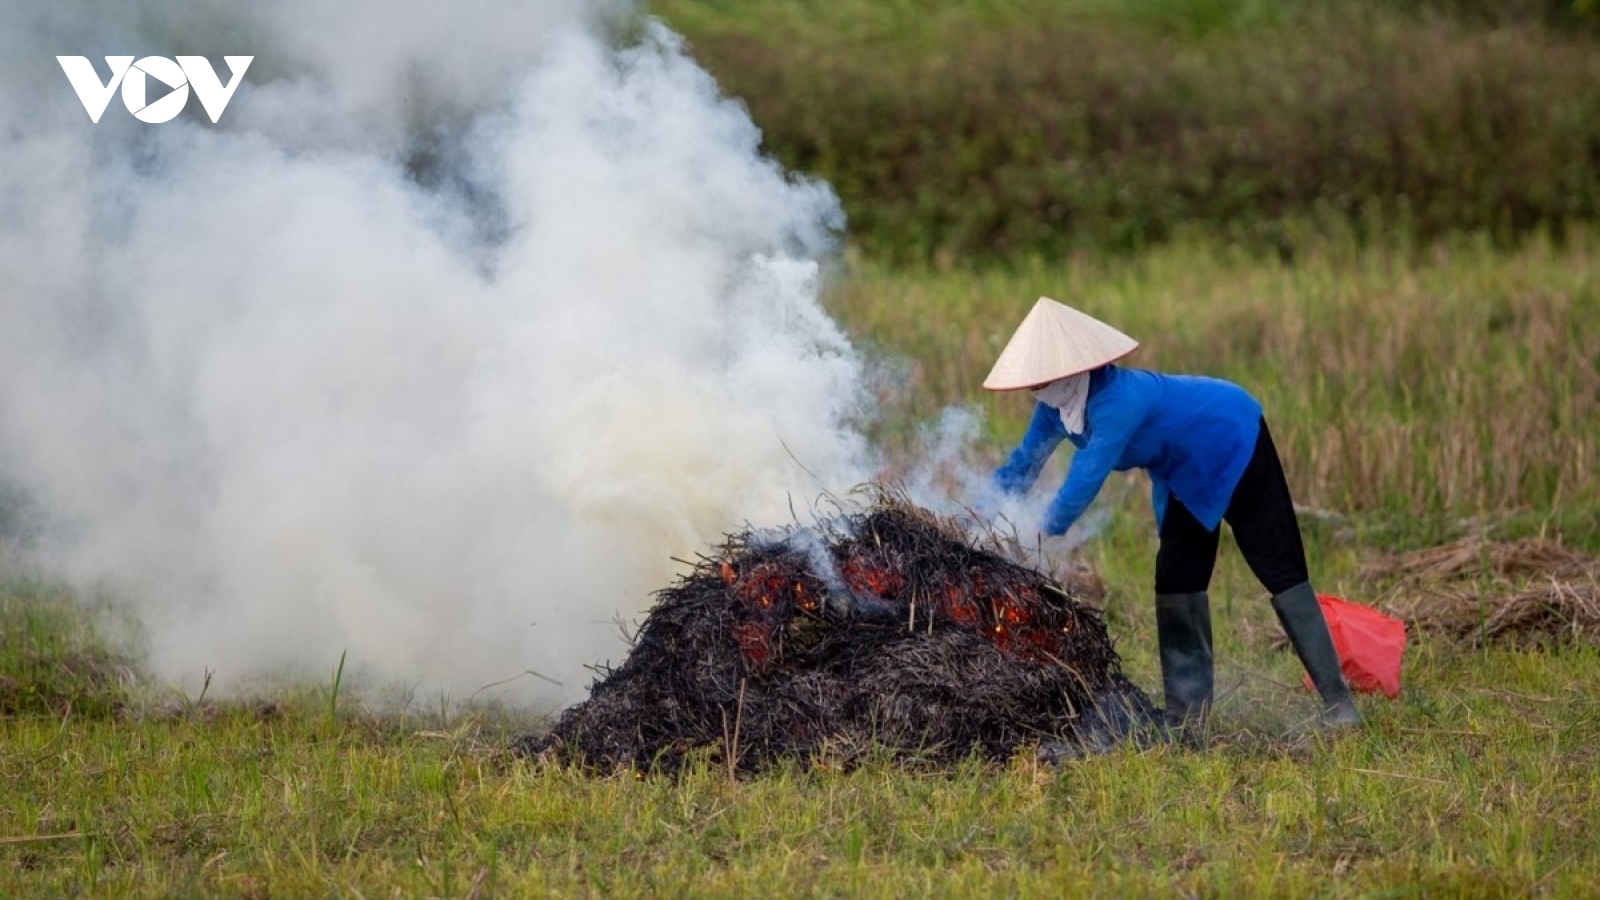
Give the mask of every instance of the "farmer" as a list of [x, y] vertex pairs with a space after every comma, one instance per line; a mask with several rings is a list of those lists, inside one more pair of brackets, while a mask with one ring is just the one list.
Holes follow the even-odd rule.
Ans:
[[1146, 469], [1160, 541], [1155, 563], [1156, 615], [1167, 722], [1184, 740], [1197, 741], [1213, 698], [1213, 663], [1208, 590], [1217, 554], [1221, 521], [1228, 521], [1245, 561], [1270, 594], [1276, 615], [1322, 698], [1324, 723], [1339, 728], [1361, 722], [1313, 588], [1287, 482], [1259, 403], [1239, 386], [1215, 378], [1163, 374], [1113, 365], [1139, 345], [1109, 325], [1048, 298], [1040, 298], [1003, 350], [983, 386], [994, 391], [1030, 390], [1037, 401], [1028, 431], [993, 477], [993, 487], [1003, 494], [1022, 495], [1032, 487], [1048, 457], [1065, 438], [1076, 448], [1068, 474], [1038, 526], [1045, 535], [1063, 536], [1087, 508], [1112, 470]]

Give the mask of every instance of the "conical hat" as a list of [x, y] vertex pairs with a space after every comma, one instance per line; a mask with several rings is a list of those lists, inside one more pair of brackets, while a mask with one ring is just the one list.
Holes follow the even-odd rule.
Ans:
[[987, 390], [1002, 391], [1028, 388], [1099, 367], [1128, 355], [1138, 347], [1138, 342], [1105, 323], [1049, 298], [1041, 297], [1005, 346], [983, 385]]

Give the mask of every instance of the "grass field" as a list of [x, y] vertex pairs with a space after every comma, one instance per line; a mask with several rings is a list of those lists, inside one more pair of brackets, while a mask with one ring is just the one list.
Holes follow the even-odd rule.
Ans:
[[[1142, 340], [1134, 365], [1230, 377], [1262, 399], [1299, 503], [1314, 579], [1320, 590], [1396, 609], [1422, 596], [1464, 596], [1483, 618], [1512, 593], [1539, 588], [1599, 591], [1595, 577], [1500, 565], [1490, 549], [1469, 550], [1456, 575], [1401, 578], [1385, 559], [1476, 535], [1600, 557], [1600, 233], [1585, 222], [1600, 209], [1600, 9], [1593, 0], [1269, 2], [1265, 0], [859, 0], [652, 0], [710, 70], [747, 103], [777, 157], [835, 184], [855, 228], [823, 298], [868, 361], [879, 403], [866, 428], [894, 478], [918, 461], [924, 427], [952, 407], [977, 410], [982, 432], [964, 462], [993, 467], [1023, 428], [1028, 400], [977, 388], [1015, 324], [1040, 294], [1089, 310]], [[37, 578], [0, 552], [0, 897], [1083, 896], [1592, 896], [1600, 891], [1600, 642], [1573, 636], [1470, 643], [1425, 628], [1412, 636], [1400, 698], [1361, 697], [1365, 728], [1330, 738], [1313, 728], [1314, 704], [1259, 587], [1226, 537], [1213, 585], [1219, 697], [1205, 751], [1125, 748], [1053, 769], [1028, 758], [945, 771], [799, 764], [738, 780], [710, 753], [680, 777], [588, 773], [521, 762], [503, 752], [512, 738], [544, 724], [535, 712], [421, 700], [397, 710], [329, 658], [325, 676], [227, 697], [178, 695], [149, 679], [114, 607]], [[1134, 682], [1160, 694], [1150, 583], [1155, 543], [1144, 477], [1115, 475], [1100, 499], [1110, 524], [1081, 552], [1106, 583], [1105, 618]], [[0, 538], [14, 528], [15, 499], [0, 492]]]
[[1593, 512], [1600, 500], [1600, 480], [1594, 476], [1600, 432], [1600, 343], [1589, 324], [1600, 319], [1600, 249], [1591, 233], [1581, 232], [1559, 247], [1538, 239], [1508, 254], [1466, 240], [1421, 251], [1329, 249], [1288, 266], [1204, 244], [1171, 246], [1132, 260], [1086, 257], [1055, 265], [1033, 263], [998, 272], [909, 274], [861, 266], [846, 275], [832, 303], [865, 344], [912, 363], [891, 393], [887, 429], [909, 440], [905, 423], [922, 421], [949, 403], [981, 403], [996, 442], [1014, 439], [1030, 410], [1027, 399], [975, 390], [1023, 311], [1042, 293], [1093, 311], [1144, 341], [1135, 363], [1153, 368], [1218, 375], [1246, 384], [1263, 402], [1300, 502], [1384, 528], [1386, 541], [1433, 542], [1453, 536], [1467, 519], [1492, 519], [1518, 529], [1562, 527], [1570, 538], [1594, 548]]
[[[710, 761], [680, 780], [541, 769], [504, 758], [506, 738], [533, 723], [515, 712], [446, 708], [374, 713], [336, 676], [252, 698], [219, 700], [161, 695], [99, 637], [94, 612], [64, 591], [12, 577], [0, 589], [0, 895], [457, 896], [1005, 896], [1587, 895], [1600, 883], [1600, 701], [1592, 689], [1600, 652], [1585, 643], [1470, 647], [1424, 633], [1412, 643], [1400, 700], [1362, 699], [1367, 728], [1331, 741], [1306, 728], [1312, 705], [1291, 655], [1270, 648], [1276, 627], [1259, 588], [1226, 544], [1215, 584], [1220, 698], [1209, 751], [1125, 750], [1055, 770], [1021, 759], [1006, 767], [916, 773], [874, 764], [852, 772], [797, 767], [738, 782]], [[1539, 534], [1596, 552], [1600, 422], [1600, 239], [1580, 229], [1561, 244], [1537, 239], [1512, 252], [1468, 240], [1395, 252], [1330, 245], [1287, 266], [1214, 245], [1182, 243], [1132, 258], [1085, 257], [981, 272], [892, 270], [857, 260], [842, 265], [827, 301], [868, 352], [901, 377], [874, 429], [892, 457], [913, 447], [914, 425], [950, 404], [975, 403], [988, 413], [977, 463], [992, 464], [1021, 426], [1025, 404], [974, 389], [1016, 319], [1040, 292], [1087, 307], [1144, 340], [1140, 364], [1236, 377], [1263, 397], [1300, 499], [1318, 511], [1305, 525], [1318, 586], [1357, 599], [1392, 599], [1393, 585], [1359, 571], [1361, 561], [1483, 530], [1498, 538]], [[1108, 583], [1107, 618], [1134, 680], [1151, 691], [1158, 683], [1148, 599], [1153, 539], [1141, 483], [1113, 484], [1114, 524], [1086, 552]]]
[[686, 35], [690, 48], [726, 89], [748, 105], [771, 152], [787, 165], [825, 179], [837, 189], [852, 222], [852, 239], [880, 259], [1006, 261], [1021, 253], [1059, 256], [1083, 249], [1137, 251], [1195, 229], [1291, 255], [1304, 247], [1305, 230], [1353, 229], [1379, 245], [1395, 227], [1432, 238], [1471, 229], [1504, 240], [1600, 215], [1600, 9], [1590, 0], [1116, 0], [832, 0], [651, 0], [648, 7]]

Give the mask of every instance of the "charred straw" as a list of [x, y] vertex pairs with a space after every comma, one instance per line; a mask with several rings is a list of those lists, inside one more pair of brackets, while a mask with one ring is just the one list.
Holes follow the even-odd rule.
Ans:
[[941, 764], [974, 754], [998, 761], [1031, 744], [1068, 741], [1098, 748], [1147, 728], [1155, 713], [1148, 699], [1126, 679], [1099, 613], [1051, 578], [1002, 554], [996, 541], [972, 540], [958, 527], [888, 492], [879, 492], [870, 507], [811, 526], [738, 533], [658, 595], [625, 661], [596, 680], [589, 699], [565, 711], [548, 734], [523, 738], [515, 748], [525, 755], [608, 770], [620, 767], [672, 770], [699, 753], [742, 771], [753, 771], [783, 758], [810, 759], [825, 756], [844, 765], [868, 752], [885, 752], [899, 761]]

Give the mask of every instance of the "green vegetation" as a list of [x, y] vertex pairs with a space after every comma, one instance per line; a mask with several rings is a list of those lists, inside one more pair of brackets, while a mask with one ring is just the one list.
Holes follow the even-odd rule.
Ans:
[[[1023, 254], [1059, 255], [1079, 248], [1137, 250], [1196, 230], [1294, 257], [1309, 232], [1349, 229], [1378, 242], [1396, 230], [1428, 239], [1459, 231], [1491, 233], [1499, 241], [1600, 216], [1600, 37], [1575, 23], [1600, 21], [1592, 5], [1334, 2], [1021, 0], [808, 2], [804, 0], [656, 0], [650, 8], [687, 35], [693, 49], [729, 92], [747, 102], [772, 152], [788, 166], [821, 177], [837, 189], [851, 221], [851, 238], [879, 260], [988, 261]], [[1472, 16], [1444, 16], [1451, 7], [1472, 7]]]
[[1591, 648], [1546, 655], [1499, 650], [1470, 653], [1425, 643], [1410, 654], [1407, 692], [1399, 703], [1365, 701], [1370, 728], [1336, 742], [1262, 737], [1260, 708], [1307, 697], [1272, 683], [1294, 677], [1286, 657], [1251, 654], [1249, 673], [1236, 663], [1224, 669], [1224, 689], [1249, 674], [1222, 702], [1223, 733], [1210, 753], [1119, 752], [1054, 771], [1021, 760], [1007, 768], [920, 775], [877, 765], [849, 773], [791, 769], [739, 783], [709, 764], [676, 781], [537, 769], [498, 757], [507, 724], [469, 714], [450, 723], [346, 711], [330, 724], [324, 698], [309, 693], [268, 704], [201, 705], [125, 717], [11, 716], [0, 720], [0, 889], [7, 897], [77, 895], [222, 896], [651, 896], [1024, 895], [1117, 896], [1188, 893], [1223, 896], [1357, 895], [1396, 890], [1453, 896], [1578, 895], [1600, 879], [1600, 855], [1591, 838], [1600, 824], [1600, 703], [1589, 689], [1599, 658]]
[[[1587, 222], [1600, 213], [1600, 45], [1589, 0], [1370, 4], [1212, 0], [878, 0], [661, 0], [655, 4], [753, 113], [784, 160], [832, 180], [851, 211], [855, 240], [825, 299], [866, 352], [889, 372], [873, 434], [899, 466], [915, 452], [918, 428], [949, 405], [976, 405], [987, 415], [978, 465], [992, 465], [1021, 430], [1026, 401], [976, 388], [1016, 321], [1040, 293], [1083, 306], [1141, 339], [1140, 365], [1232, 377], [1262, 397], [1299, 499], [1318, 587], [1357, 600], [1380, 601], [1396, 586], [1361, 570], [1374, 557], [1485, 530], [1498, 538], [1542, 534], [1600, 554], [1600, 231]], [[738, 782], [711, 760], [677, 780], [537, 768], [499, 752], [534, 721], [492, 711], [371, 711], [333, 658], [323, 682], [227, 700], [164, 696], [112, 649], [103, 609], [0, 568], [0, 896], [693, 896], [1588, 895], [1600, 881], [1600, 701], [1593, 689], [1600, 649], [1577, 643], [1471, 648], [1423, 633], [1411, 644], [1401, 699], [1361, 698], [1368, 727], [1331, 740], [1306, 729], [1312, 703], [1255, 581], [1226, 539], [1214, 583], [1220, 695], [1213, 746], [1205, 753], [1123, 750], [1053, 770], [1026, 760], [929, 774], [873, 764], [851, 772], [796, 767]], [[1102, 498], [1118, 515], [1086, 553], [1108, 586], [1106, 617], [1136, 683], [1158, 684], [1149, 590], [1154, 541], [1143, 480], [1119, 475]], [[0, 537], [22, 528], [18, 505], [0, 494]]]
[[1384, 528], [1384, 541], [1437, 542], [1458, 536], [1465, 520], [1490, 519], [1524, 530], [1565, 526], [1569, 538], [1600, 549], [1593, 511], [1600, 506], [1600, 337], [1589, 324], [1600, 320], [1600, 241], [1589, 231], [1575, 231], [1561, 244], [1534, 238], [1513, 252], [1498, 252], [1481, 241], [1459, 240], [1412, 252], [1329, 244], [1290, 265], [1203, 243], [1179, 243], [1126, 260], [1085, 254], [1054, 264], [1036, 261], [1001, 271], [936, 273], [857, 264], [842, 274], [831, 304], [863, 343], [904, 362], [888, 400], [883, 440], [905, 447], [914, 427], [948, 404], [981, 403], [997, 444], [1016, 439], [1031, 408], [1024, 397], [985, 394], [977, 387], [1031, 300], [1043, 293], [1090, 310], [1143, 341], [1135, 362], [1154, 369], [1210, 374], [1237, 380], [1262, 399], [1300, 502]]
[[[18, 716], [109, 718], [121, 711], [127, 702], [125, 684], [134, 674], [127, 661], [112, 654], [93, 627], [97, 615], [65, 590], [30, 582], [8, 581], [0, 593], [0, 718]], [[4, 572], [4, 557], [0, 555], [0, 573]]]
[[[1312, 702], [1290, 654], [1270, 648], [1278, 628], [1238, 553], [1225, 546], [1215, 584], [1220, 695], [1214, 747], [1202, 754], [1122, 751], [1053, 771], [1020, 759], [1008, 767], [919, 774], [877, 764], [849, 773], [798, 767], [738, 782], [710, 760], [681, 780], [540, 769], [500, 755], [510, 736], [533, 723], [490, 713], [369, 712], [331, 659], [324, 682], [248, 701], [200, 702], [128, 687], [84, 623], [95, 620], [63, 593], [17, 583], [0, 588], [0, 682], [10, 705], [0, 712], [0, 894], [476, 896], [612, 895], [1126, 895], [1582, 894], [1600, 878], [1599, 702], [1591, 688], [1600, 653], [1589, 645], [1471, 649], [1425, 634], [1411, 645], [1401, 700], [1361, 699], [1369, 727], [1330, 742], [1305, 732]], [[1358, 570], [1373, 555], [1491, 525], [1501, 534], [1562, 530], [1568, 542], [1596, 548], [1594, 456], [1600, 401], [1593, 322], [1600, 302], [1600, 243], [1578, 231], [1561, 247], [1537, 240], [1512, 254], [1468, 243], [1401, 255], [1351, 248], [1286, 265], [1188, 244], [1120, 261], [1087, 256], [1000, 274], [904, 273], [858, 262], [838, 280], [829, 302], [863, 340], [908, 359], [907, 386], [881, 430], [891, 447], [942, 403], [981, 400], [974, 386], [1019, 310], [1044, 289], [1085, 302], [1145, 338], [1143, 362], [1236, 376], [1259, 390], [1269, 403], [1298, 489], [1330, 514], [1306, 521], [1309, 546], [1321, 588], [1374, 602], [1387, 587]], [[1143, 486], [1131, 478], [1107, 491], [1120, 513], [1089, 555], [1108, 584], [1107, 618], [1132, 678], [1148, 688], [1159, 683], [1148, 591], [1153, 542]], [[1021, 425], [1017, 398], [984, 398], [996, 457]]]

